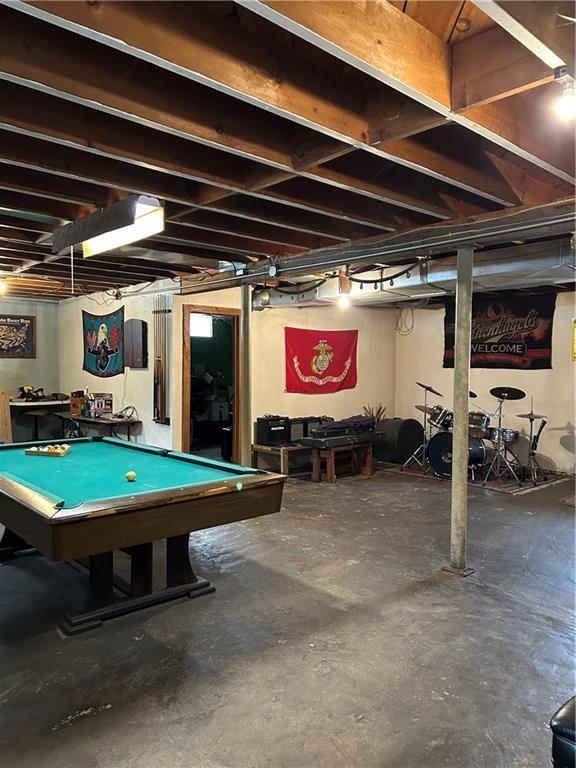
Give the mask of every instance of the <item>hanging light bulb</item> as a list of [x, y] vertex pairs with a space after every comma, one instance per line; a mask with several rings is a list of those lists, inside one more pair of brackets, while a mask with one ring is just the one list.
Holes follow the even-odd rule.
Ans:
[[394, 286], [394, 282], [393, 279], [390, 279], [390, 287], [393, 287]]
[[338, 301], [338, 305], [341, 309], [345, 309], [349, 307], [350, 303], [350, 300], [348, 295], [344, 293], [343, 293], [339, 296]]
[[361, 291], [362, 289], [363, 291], [364, 285], [364, 284], [365, 283], [361, 282], [359, 287]]
[[563, 83], [563, 90], [561, 96], [554, 104], [554, 109], [557, 115], [561, 120], [566, 121], [576, 118], [576, 93], [574, 87], [574, 81], [569, 80]]
[[346, 309], [350, 303], [349, 295], [352, 285], [350, 278], [345, 271], [341, 271], [339, 275], [338, 282], [339, 293], [338, 304], [341, 309]]

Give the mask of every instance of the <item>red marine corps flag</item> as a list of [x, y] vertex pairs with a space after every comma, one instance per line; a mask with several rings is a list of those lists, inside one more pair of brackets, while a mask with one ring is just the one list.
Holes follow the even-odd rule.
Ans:
[[285, 327], [286, 380], [286, 391], [290, 393], [315, 394], [333, 393], [342, 390], [355, 388], [357, 381], [357, 344], [358, 330], [332, 331], [319, 331]]

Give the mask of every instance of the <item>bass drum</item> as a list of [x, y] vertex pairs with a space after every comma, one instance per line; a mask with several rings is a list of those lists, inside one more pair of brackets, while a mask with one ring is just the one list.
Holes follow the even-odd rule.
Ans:
[[378, 422], [375, 428], [374, 439], [374, 449], [376, 457], [380, 460], [392, 463], [403, 464], [419, 447], [423, 441], [423, 428], [420, 422], [414, 419], [389, 418]]
[[[440, 432], [432, 437], [429, 443], [427, 453], [428, 459], [432, 468], [436, 474], [442, 477], [449, 478], [452, 476], [452, 433], [446, 432]], [[483, 440], [479, 438], [469, 437], [468, 444], [468, 466], [475, 467], [483, 466], [486, 462], [487, 455], [485, 446]]]

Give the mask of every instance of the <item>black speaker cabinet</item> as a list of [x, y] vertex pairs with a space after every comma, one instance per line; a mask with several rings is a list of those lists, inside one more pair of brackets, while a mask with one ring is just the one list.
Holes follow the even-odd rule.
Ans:
[[124, 326], [124, 366], [132, 368], [146, 368], [148, 364], [147, 335], [147, 324], [144, 320], [130, 319], [125, 321]]

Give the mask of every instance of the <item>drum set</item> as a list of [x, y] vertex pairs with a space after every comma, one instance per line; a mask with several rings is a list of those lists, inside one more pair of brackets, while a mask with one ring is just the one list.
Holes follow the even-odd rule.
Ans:
[[[534, 413], [532, 401], [531, 412], [516, 415], [529, 421], [528, 456], [525, 464], [521, 463], [513, 449], [520, 436], [520, 432], [503, 425], [505, 402], [524, 399], [527, 395], [523, 390], [512, 387], [493, 387], [489, 393], [499, 402], [493, 413], [479, 408], [468, 413], [468, 466], [473, 483], [479, 470], [483, 470], [483, 486], [491, 479], [511, 479], [521, 486], [528, 479], [536, 486], [540, 480], [545, 479], [536, 458], [538, 441], [547, 422], [545, 416]], [[422, 467], [425, 472], [431, 470], [439, 477], [450, 478], [452, 474], [452, 435], [454, 416], [452, 411], [440, 404], [430, 406], [427, 401], [430, 395], [442, 398], [443, 394], [427, 384], [416, 382], [424, 391], [424, 403], [415, 406], [423, 415], [424, 441], [404, 464], [403, 468], [415, 463]], [[470, 391], [469, 396], [473, 399], [477, 398], [477, 393]], [[535, 421], [541, 422], [535, 433]]]

